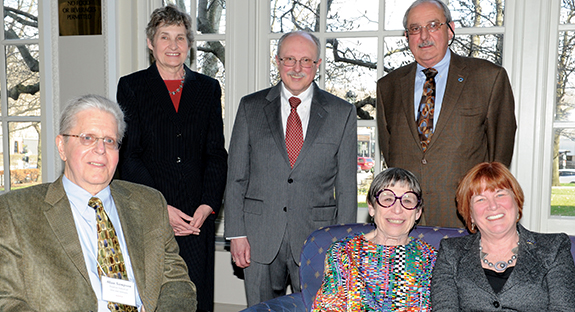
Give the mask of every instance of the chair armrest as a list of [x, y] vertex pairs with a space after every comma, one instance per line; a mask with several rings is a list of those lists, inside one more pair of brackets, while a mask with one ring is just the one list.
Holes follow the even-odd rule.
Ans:
[[305, 307], [301, 293], [293, 293], [291, 294], [272, 299], [255, 305], [241, 311], [239, 312], [267, 312], [272, 311], [283, 312], [287, 312], [291, 311], [296, 312], [304, 312], [306, 311]]

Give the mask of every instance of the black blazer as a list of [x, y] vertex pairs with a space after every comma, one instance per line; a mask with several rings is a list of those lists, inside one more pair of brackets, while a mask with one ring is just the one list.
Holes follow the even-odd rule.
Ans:
[[437, 260], [432, 275], [432, 285], [431, 294], [433, 311], [531, 311], [535, 312], [544, 311], [575, 311], [575, 265], [570, 251], [571, 245], [569, 238], [564, 234], [542, 234], [529, 231], [519, 224], [518, 231], [520, 235], [518, 256], [516, 265], [501, 291], [497, 295], [493, 290], [486, 277], [480, 261], [479, 248], [480, 234], [444, 239], [441, 242]]
[[120, 177], [125, 180], [143, 184], [160, 190], [169, 204], [192, 216], [199, 204], [208, 204], [217, 214], [220, 208], [226, 180], [227, 166], [227, 154], [224, 145], [221, 99], [221, 90], [217, 80], [192, 71], [185, 66], [186, 75], [178, 112], [176, 112], [166, 87], [154, 63], [147, 69], [122, 77], [118, 85], [117, 100], [125, 113], [128, 126], [120, 151]]

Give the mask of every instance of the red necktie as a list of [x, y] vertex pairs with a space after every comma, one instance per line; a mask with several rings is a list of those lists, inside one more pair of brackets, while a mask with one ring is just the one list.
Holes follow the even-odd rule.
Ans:
[[434, 78], [438, 71], [432, 68], [423, 69], [423, 72], [427, 78], [426, 82], [424, 83], [422, 96], [420, 104], [418, 118], [417, 122], [418, 130], [423, 150], [424, 151], [427, 149], [433, 133], [434, 104], [435, 100], [435, 82]]
[[297, 112], [297, 108], [301, 101], [300, 99], [295, 97], [290, 97], [289, 101], [291, 108], [287, 121], [285, 140], [287, 150], [290, 162], [291, 167], [293, 168], [303, 144], [303, 133], [301, 120]]

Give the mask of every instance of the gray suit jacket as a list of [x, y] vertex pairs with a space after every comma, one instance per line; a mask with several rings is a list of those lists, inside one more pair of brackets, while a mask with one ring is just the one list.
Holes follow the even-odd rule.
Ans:
[[560, 312], [575, 311], [575, 265], [570, 251], [571, 243], [566, 234], [540, 234], [529, 231], [518, 224], [520, 238], [519, 251], [516, 265], [501, 291], [497, 295], [493, 290], [486, 277], [480, 261], [479, 248], [480, 234], [442, 240], [432, 277], [432, 303], [433, 311], [531, 311], [535, 312], [546, 311], [555, 311]]
[[247, 236], [251, 249], [251, 260], [262, 263], [270, 263], [278, 252], [284, 233], [288, 230], [292, 254], [297, 263], [305, 239], [317, 228], [333, 224], [356, 222], [357, 206], [356, 172], [357, 168], [357, 122], [355, 106], [320, 89], [314, 82], [310, 118], [304, 143], [293, 169], [290, 167], [281, 119], [281, 84], [243, 97], [238, 109], [229, 148], [228, 171], [225, 200], [225, 237]]
[[516, 125], [512, 89], [505, 69], [485, 60], [462, 57], [452, 52], [447, 82], [440, 115], [428, 148], [424, 153], [422, 149], [415, 120], [414, 103], [414, 84], [417, 67], [417, 63], [411, 63], [392, 72], [380, 79], [377, 84], [377, 117], [380, 147], [388, 166], [399, 167], [409, 170], [417, 176], [421, 184], [425, 204], [424, 213], [426, 224], [449, 227], [460, 227], [464, 225], [458, 220], [455, 199], [455, 191], [460, 179], [476, 164], [486, 161], [497, 161], [509, 166], [512, 158]]
[[[97, 311], [97, 299], [90, 282], [69, 202], [60, 177], [57, 181], [10, 192], [0, 197], [0, 311]], [[185, 264], [178, 254], [178, 247], [168, 220], [166, 202], [158, 191], [144, 186], [122, 181], [114, 181], [111, 185], [111, 193], [117, 207], [132, 264], [137, 286], [146, 311], [196, 311], [195, 286], [190, 282]]]

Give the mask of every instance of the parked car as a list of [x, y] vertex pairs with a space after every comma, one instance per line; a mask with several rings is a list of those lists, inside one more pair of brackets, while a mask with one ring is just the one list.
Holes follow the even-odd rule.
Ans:
[[559, 169], [559, 177], [560, 183], [575, 183], [575, 169]]
[[358, 171], [363, 171], [368, 172], [372, 169], [374, 165], [374, 161], [371, 158], [367, 157], [358, 157], [357, 163], [358, 165]]

